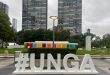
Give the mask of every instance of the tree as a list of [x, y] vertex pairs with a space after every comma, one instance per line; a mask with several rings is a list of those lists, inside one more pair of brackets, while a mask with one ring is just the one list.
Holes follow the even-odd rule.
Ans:
[[70, 32], [65, 30], [61, 30], [63, 31], [59, 31], [55, 32], [55, 40], [58, 41], [67, 41], [68, 39], [69, 37], [70, 39]]
[[[36, 41], [52, 41], [53, 39], [53, 31], [49, 30], [37, 29], [39, 30], [31, 30], [21, 31], [17, 33], [17, 40], [19, 41], [16, 41], [20, 44], [24, 44], [22, 43], [27, 42], [31, 41], [29, 42], [33, 41], [31, 42]], [[69, 37], [69, 34], [71, 34], [67, 31], [56, 31], [55, 34], [55, 41], [67, 41]]]
[[14, 32], [12, 28], [10, 26], [11, 23], [10, 23], [8, 15], [0, 11], [0, 38], [2, 41], [2, 48], [3, 46], [3, 42], [5, 42], [12, 41], [14, 38]]
[[[50, 34], [50, 31], [48, 31], [41, 29], [37, 29], [39, 30], [31, 30], [19, 31], [17, 34], [17, 43], [22, 44], [25, 42], [29, 42], [38, 41], [42, 41], [42, 40], [46, 41], [46, 39], [51, 38], [47, 36], [50, 35], [49, 36], [51, 35], [47, 33], [49, 32]], [[45, 35], [46, 34], [47, 34], [49, 35]]]
[[102, 44], [104, 48], [106, 45], [106, 48], [110, 48], [110, 34], [109, 33], [104, 35], [103, 34]]
[[23, 34], [24, 36], [24, 31], [19, 31], [18, 33], [17, 31], [16, 38], [16, 42], [19, 44], [23, 44], [24, 42], [24, 38]]
[[101, 43], [101, 38], [99, 36], [95, 36], [94, 39], [93, 41], [92, 39], [92, 47], [100, 48], [102, 46]]
[[67, 40], [70, 42], [74, 43], [78, 43], [78, 45], [80, 48], [85, 46], [85, 37], [82, 33], [81, 35], [76, 35], [72, 36]]
[[102, 40], [99, 36], [95, 36], [95, 40], [92, 41], [92, 46], [98, 48], [102, 48], [107, 47], [105, 48], [110, 48], [110, 34], [107, 34], [103, 35], [103, 36]]

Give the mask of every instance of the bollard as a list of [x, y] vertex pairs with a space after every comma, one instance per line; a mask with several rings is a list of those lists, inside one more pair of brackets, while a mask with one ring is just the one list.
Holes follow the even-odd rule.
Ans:
[[4, 57], [8, 57], [8, 50], [5, 50], [4, 53]]
[[22, 52], [20, 51], [15, 51], [14, 60], [15, 63], [15, 58], [19, 57], [19, 54]]
[[103, 50], [101, 54], [101, 58], [104, 59], [105, 57], [105, 50]]

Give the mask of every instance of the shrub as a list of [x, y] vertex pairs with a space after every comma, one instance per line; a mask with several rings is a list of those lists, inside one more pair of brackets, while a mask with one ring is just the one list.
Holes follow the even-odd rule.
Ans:
[[36, 60], [37, 59], [41, 58], [40, 57], [40, 54], [43, 53], [45, 54], [45, 59], [47, 59], [47, 54], [50, 53], [51, 53], [56, 60], [57, 56], [58, 53], [61, 54], [61, 58], [65, 57], [63, 56], [69, 53], [77, 54], [76, 53], [77, 49], [64, 49], [66, 48], [62, 49], [56, 48], [58, 49], [54, 48], [55, 49], [49, 48], [37, 48], [35, 49], [28, 49], [29, 55], [31, 53], [35, 53]]

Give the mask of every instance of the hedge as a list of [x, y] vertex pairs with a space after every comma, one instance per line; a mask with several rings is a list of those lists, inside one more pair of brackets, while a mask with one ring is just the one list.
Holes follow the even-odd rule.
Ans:
[[40, 58], [40, 54], [43, 53], [45, 54], [45, 59], [47, 59], [47, 54], [50, 53], [51, 53], [56, 60], [58, 52], [60, 55], [61, 53], [61, 58], [65, 57], [63, 56], [69, 53], [77, 54], [76, 53], [77, 49], [64, 49], [66, 48], [62, 49], [57, 49], [59, 48], [55, 49], [57, 48], [54, 49], [50, 48], [52, 49], [47, 48], [49, 49], [45, 48], [37, 48], [33, 49], [28, 49], [29, 54], [34, 53], [35, 53], [35, 58], [38, 59]]

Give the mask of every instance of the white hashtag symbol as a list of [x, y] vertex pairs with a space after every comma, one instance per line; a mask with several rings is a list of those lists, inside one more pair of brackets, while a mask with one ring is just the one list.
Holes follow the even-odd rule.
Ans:
[[29, 67], [29, 62], [28, 64], [29, 61], [28, 54], [26, 54], [20, 53], [18, 58], [15, 58], [15, 61], [18, 63], [15, 64], [16, 70], [17, 71], [21, 71], [19, 70], [23, 71], [27, 68], [25, 67]]

